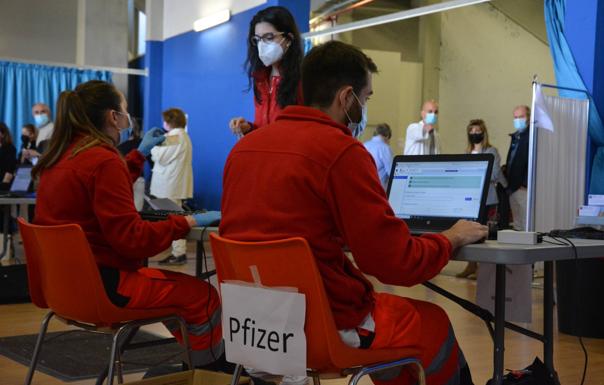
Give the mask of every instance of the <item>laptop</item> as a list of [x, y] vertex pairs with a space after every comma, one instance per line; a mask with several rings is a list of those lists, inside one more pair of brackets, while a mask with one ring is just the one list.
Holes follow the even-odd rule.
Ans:
[[148, 203], [152, 210], [160, 211], [181, 212], [186, 211], [182, 207], [170, 199], [166, 198], [152, 198], [145, 196], [144, 200]]
[[388, 200], [396, 216], [406, 222], [413, 235], [441, 232], [449, 228], [460, 219], [464, 219], [486, 224], [486, 201], [494, 159], [493, 154], [463, 154], [461, 155], [446, 155], [398, 156], [394, 158], [387, 190]]
[[1, 193], [3, 197], [25, 197], [31, 194], [32, 181], [31, 174], [32, 166], [19, 166], [16, 171], [10, 188], [8, 192]]

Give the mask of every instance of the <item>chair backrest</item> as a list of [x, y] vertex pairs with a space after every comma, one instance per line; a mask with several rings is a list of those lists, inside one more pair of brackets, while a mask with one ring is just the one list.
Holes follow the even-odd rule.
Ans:
[[263, 286], [278, 286], [295, 287], [306, 296], [306, 308], [305, 331], [307, 342], [307, 367], [317, 370], [324, 370], [340, 368], [334, 360], [334, 355], [343, 344], [337, 331], [321, 277], [308, 244], [303, 238], [292, 238], [283, 240], [262, 242], [240, 242], [229, 240], [212, 233], [210, 239], [219, 282], [227, 280], [237, 280], [249, 282], [253, 282], [250, 266], [256, 266]]
[[21, 217], [17, 218], [19, 230], [25, 251], [26, 256], [29, 292], [32, 303], [41, 308], [48, 308], [42, 289], [39, 268], [40, 253], [38, 244], [32, 227]]
[[19, 226], [23, 239], [27, 260], [30, 290], [33, 302], [40, 307], [42, 303], [61, 316], [78, 321], [99, 324], [106, 318], [103, 314], [116, 308], [109, 301], [106, 295], [95, 260], [84, 233], [79, 225], [73, 224], [50, 226], [42, 226], [30, 224], [19, 217]]

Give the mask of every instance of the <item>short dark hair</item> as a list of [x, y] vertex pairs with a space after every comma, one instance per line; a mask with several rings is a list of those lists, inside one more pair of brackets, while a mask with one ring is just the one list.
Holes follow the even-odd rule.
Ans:
[[388, 139], [390, 139], [392, 135], [391, 129], [389, 125], [386, 123], [382, 123], [377, 125], [374, 132], [374, 136], [379, 135], [380, 135]]
[[37, 132], [36, 128], [34, 124], [25, 124], [21, 127], [24, 128], [31, 134], [36, 136]]
[[180, 109], [176, 108], [171, 108], [162, 112], [163, 120], [172, 128], [184, 128], [187, 124], [186, 120], [186, 116], [184, 112]]
[[376, 73], [378, 68], [373, 61], [359, 49], [351, 45], [336, 41], [331, 41], [313, 48], [304, 59], [302, 65], [302, 81], [304, 104], [310, 106], [327, 107], [331, 105], [337, 91], [344, 86], [349, 85], [353, 87], [354, 92], [358, 95], [367, 84], [367, 72]]

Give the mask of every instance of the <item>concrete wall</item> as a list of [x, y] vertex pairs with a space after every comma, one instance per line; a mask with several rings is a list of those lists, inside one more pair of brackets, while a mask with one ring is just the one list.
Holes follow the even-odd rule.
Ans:
[[[89, 65], [120, 67], [128, 67], [128, 20], [127, 1], [85, 0], [85, 27], [84, 64]], [[113, 83], [123, 92], [127, 93], [127, 75], [113, 74]]]
[[3, 0], [1, 4], [0, 21], [0, 57], [8, 57], [27, 60], [64, 62], [75, 62], [76, 54], [77, 8], [78, 0], [53, 0], [52, 6], [48, 6], [49, 2], [41, 0]]
[[[376, 94], [369, 104], [369, 124], [375, 124], [385, 120], [393, 127], [394, 135], [391, 145], [394, 152], [400, 152], [398, 143], [404, 139], [404, 130], [410, 122], [419, 120], [419, 111], [423, 100], [436, 99], [440, 101], [440, 128], [444, 151], [452, 153], [463, 151], [465, 144], [465, 127], [470, 119], [480, 117], [486, 120], [492, 141], [504, 156], [509, 145], [508, 133], [514, 130], [511, 125], [511, 111], [516, 104], [531, 104], [531, 82], [533, 74], [538, 74], [541, 81], [555, 84], [549, 48], [542, 39], [544, 30], [543, 5], [531, 0], [522, 3], [514, 0], [511, 4], [499, 2], [505, 12], [488, 4], [470, 6], [461, 9], [337, 35], [338, 40], [359, 46], [372, 56], [380, 68], [381, 73], [374, 77], [374, 90]], [[338, 16], [338, 24], [359, 20], [364, 15], [356, 11]], [[427, 5], [435, 0], [417, 2], [416, 6]], [[398, 91], [393, 85], [403, 83]], [[380, 78], [394, 79], [383, 83]], [[507, 15], [515, 15], [513, 20]]]
[[[127, 1], [117, 0], [55, 0], [51, 2], [43, 0], [3, 0], [0, 15], [0, 56], [22, 60], [105, 66], [126, 68], [128, 64], [128, 36]], [[114, 75], [114, 83], [123, 91], [127, 90], [126, 76]]]
[[513, 132], [512, 119], [512, 111], [515, 105], [531, 103], [532, 92], [531, 83], [534, 74], [538, 74], [540, 82], [555, 83], [549, 48], [533, 35], [488, 4], [481, 4], [443, 13], [441, 28], [440, 77], [440, 122], [439, 126], [444, 151], [450, 153], [462, 152], [466, 144], [465, 127], [471, 118], [481, 118], [486, 121], [491, 141], [505, 158], [509, 145], [508, 133]]
[[380, 73], [373, 75], [373, 85], [374, 93], [368, 103], [368, 126], [360, 140], [365, 141], [371, 138], [376, 125], [382, 123], [388, 123], [392, 129], [393, 135], [390, 143], [393, 154], [402, 154], [404, 146], [405, 129], [410, 122], [419, 120], [419, 112], [417, 107], [421, 102], [421, 93], [422, 85], [421, 81], [423, 68], [421, 63], [401, 62], [399, 52], [363, 50], [376, 64]]

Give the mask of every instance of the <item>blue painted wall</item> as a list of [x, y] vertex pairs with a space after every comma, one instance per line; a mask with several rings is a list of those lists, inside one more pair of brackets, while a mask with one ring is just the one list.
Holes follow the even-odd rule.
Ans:
[[219, 209], [222, 190], [222, 175], [226, 159], [236, 140], [228, 127], [228, 122], [232, 117], [241, 116], [253, 121], [254, 111], [252, 92], [247, 92], [248, 80], [243, 68], [247, 47], [247, 36], [250, 20], [260, 9], [274, 5], [286, 6], [295, 16], [299, 26], [305, 32], [308, 28], [310, 0], [269, 0], [266, 4], [232, 16], [229, 22], [199, 33], [192, 31], [170, 38], [163, 42], [148, 42], [146, 58], [150, 73], [145, 91], [145, 128], [162, 125], [161, 111], [171, 107], [181, 108], [189, 115], [188, 129], [193, 145], [194, 197], [198, 206], [210, 209]]
[[144, 58], [145, 66], [149, 71], [149, 75], [145, 78], [144, 91], [144, 113], [143, 118], [145, 131], [152, 127], [157, 126], [161, 127], [162, 119], [160, 115], [161, 111], [162, 89], [163, 65], [163, 42], [157, 41], [147, 41], [146, 46], [146, 52]]

